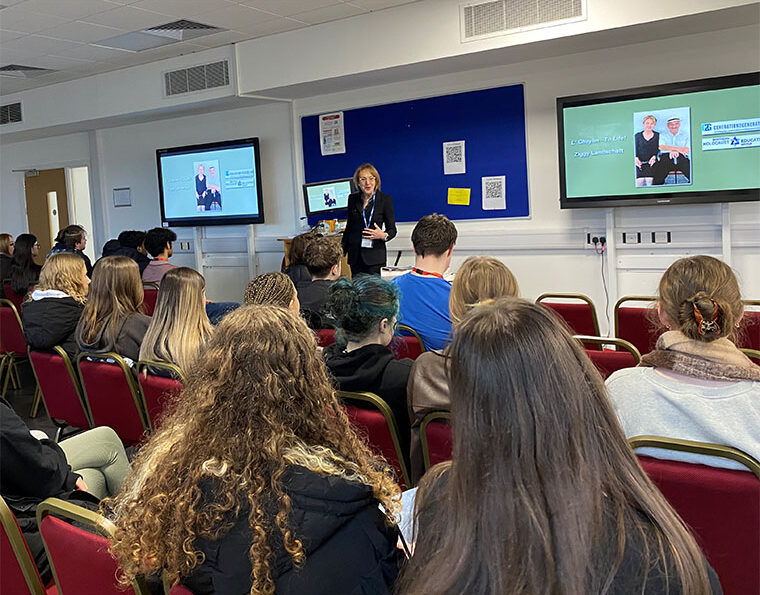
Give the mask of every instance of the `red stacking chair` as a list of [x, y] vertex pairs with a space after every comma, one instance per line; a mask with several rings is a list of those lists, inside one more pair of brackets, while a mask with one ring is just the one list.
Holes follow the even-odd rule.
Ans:
[[[151, 430], [157, 429], [168, 402], [182, 390], [185, 383], [183, 373], [179, 367], [170, 363], [145, 360], [140, 360], [138, 364], [138, 382], [142, 399], [142, 405], [147, 414], [149, 426]], [[168, 372], [169, 376], [156, 375], [154, 370], [160, 370]]]
[[83, 352], [78, 356], [77, 361], [83, 393], [91, 414], [92, 423], [96, 426], [110, 426], [127, 446], [133, 445], [141, 441], [149, 427], [139, 394], [137, 383], [128, 365], [122, 357], [114, 353], [106, 353], [100, 354]]
[[[567, 323], [574, 334], [590, 336], [600, 336], [598, 319], [595, 307], [592, 300], [583, 294], [569, 293], [543, 293], [536, 299], [537, 303], [552, 310]], [[601, 349], [597, 345], [588, 344], [585, 349]]]
[[648, 353], [654, 349], [657, 339], [664, 329], [658, 329], [649, 319], [651, 307], [639, 305], [635, 306], [630, 305], [622, 306], [627, 302], [646, 302], [651, 304], [657, 301], [656, 296], [624, 296], [617, 301], [614, 308], [615, 330], [615, 337], [629, 341], [643, 354]]
[[420, 427], [420, 438], [424, 461], [425, 472], [431, 467], [441, 462], [447, 461], [452, 458], [452, 431], [450, 423], [452, 413], [444, 411], [435, 411], [426, 415], [422, 421]]
[[[108, 550], [109, 542], [115, 527], [111, 521], [94, 512], [55, 498], [49, 498], [37, 506], [37, 520], [44, 545], [55, 581], [60, 595], [80, 595], [84, 594], [111, 595], [151, 595], [143, 576], [139, 577], [128, 586], [123, 586], [116, 582], [118, 563]], [[91, 528], [93, 533], [70, 523], [77, 522]]]
[[725, 469], [699, 464], [664, 460], [643, 456], [639, 458], [643, 468], [686, 524], [690, 527], [707, 559], [717, 573], [725, 595], [760, 595], [760, 462], [737, 449], [712, 444], [651, 436], [637, 436], [629, 440], [633, 448], [651, 447], [695, 453], [731, 459], [744, 465], [749, 471]]
[[158, 296], [159, 286], [154, 283], [144, 283], [143, 286], [144, 296], [143, 307], [146, 315], [151, 316], [154, 312]]
[[46, 589], [43, 584], [30, 551], [15, 517], [4, 500], [0, 496], [0, 569], [2, 569], [2, 592], [11, 595], [57, 595], [58, 591], [53, 583]]
[[[17, 363], [22, 360], [26, 360], [27, 354], [27, 347], [23, 332], [23, 326], [17, 308], [10, 300], [0, 298], [0, 343], [4, 356], [3, 361], [0, 365], [0, 371], [4, 372], [5, 376], [2, 388], [2, 397], [6, 394], [8, 383], [12, 382], [13, 387], [17, 388], [20, 384], [17, 367]], [[33, 403], [33, 416], [36, 415], [36, 408]]]
[[18, 311], [20, 311], [24, 300], [25, 295], [20, 295], [14, 291], [11, 286], [10, 282], [4, 282], [3, 286], [5, 295], [8, 300], [12, 302]]
[[396, 334], [393, 339], [391, 347], [395, 359], [409, 358], [414, 360], [427, 350], [420, 336], [412, 327], [402, 324], [398, 324], [396, 328]]
[[[616, 371], [622, 369], [637, 366], [642, 356], [634, 345], [627, 341], [619, 339], [600, 337], [594, 337], [579, 335], [575, 335], [575, 338], [581, 342], [585, 347], [586, 353], [599, 371], [603, 378], [606, 378]], [[604, 345], [612, 345], [616, 347], [616, 350], [604, 349]], [[587, 345], [595, 345], [598, 349], [589, 349]]]
[[398, 426], [390, 407], [379, 397], [373, 393], [359, 392], [338, 391], [338, 395], [351, 422], [359, 434], [366, 436], [368, 444], [378, 454], [382, 455], [395, 471], [402, 489], [411, 488], [411, 484], [398, 437]]
[[319, 346], [324, 348], [334, 343], [335, 341], [335, 329], [317, 329], [313, 332], [315, 332], [317, 336], [317, 341]]
[[741, 321], [737, 341], [737, 346], [741, 348], [746, 348], [756, 350], [760, 350], [760, 310], [756, 309], [747, 309], [753, 307], [755, 308], [760, 307], [760, 300], [745, 300], [744, 303], [745, 310]]
[[60, 439], [63, 430], [67, 425], [82, 429], [89, 429], [93, 427], [90, 413], [82, 393], [80, 383], [73, 366], [67, 353], [59, 346], [55, 346], [53, 353], [29, 350], [29, 357], [36, 380], [49, 416], [58, 427], [55, 438], [56, 442]]

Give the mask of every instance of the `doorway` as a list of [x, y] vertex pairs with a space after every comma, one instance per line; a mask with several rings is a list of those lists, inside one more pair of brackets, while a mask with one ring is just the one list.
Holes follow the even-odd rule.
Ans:
[[69, 225], [68, 199], [66, 177], [64, 168], [45, 170], [34, 170], [26, 172], [24, 181], [26, 204], [26, 210], [29, 233], [35, 235], [39, 244], [39, 258], [42, 262], [50, 252], [59, 229], [64, 228]]

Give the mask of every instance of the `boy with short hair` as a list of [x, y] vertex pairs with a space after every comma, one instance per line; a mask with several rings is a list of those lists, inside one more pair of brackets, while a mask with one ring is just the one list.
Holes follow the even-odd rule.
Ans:
[[301, 304], [301, 311], [311, 328], [332, 328], [334, 324], [326, 310], [330, 285], [341, 276], [341, 267], [342, 249], [340, 244], [334, 237], [318, 237], [309, 243], [304, 254], [305, 264], [311, 276], [311, 281], [304, 281], [297, 284], [298, 298]]

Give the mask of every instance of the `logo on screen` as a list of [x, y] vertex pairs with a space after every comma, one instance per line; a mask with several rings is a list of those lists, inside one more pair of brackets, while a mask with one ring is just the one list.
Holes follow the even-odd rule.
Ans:
[[702, 131], [704, 132], [708, 132], [712, 130], [712, 123], [704, 123], [702, 126]]
[[736, 136], [732, 138], [730, 142], [731, 146], [735, 146], [739, 145], [739, 140]]

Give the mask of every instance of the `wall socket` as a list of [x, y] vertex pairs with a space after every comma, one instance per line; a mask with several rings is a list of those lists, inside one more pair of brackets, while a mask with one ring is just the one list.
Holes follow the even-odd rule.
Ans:
[[671, 231], [655, 231], [651, 233], [652, 243], [661, 244], [671, 243]]
[[641, 232], [624, 232], [622, 235], [622, 242], [625, 244], [640, 244], [642, 240], [642, 236]]
[[[606, 236], [606, 231], [602, 230], [601, 231], [597, 230], [592, 232], [587, 230], [585, 236], [585, 248], [594, 249], [593, 237], [598, 239]], [[599, 246], [598, 242], [596, 246]]]

